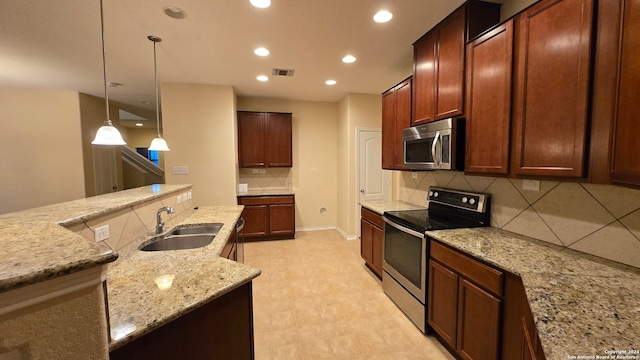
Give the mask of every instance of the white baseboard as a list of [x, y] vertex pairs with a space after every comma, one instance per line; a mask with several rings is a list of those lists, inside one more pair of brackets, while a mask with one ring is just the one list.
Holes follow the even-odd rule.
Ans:
[[358, 238], [358, 236], [356, 235], [349, 235], [342, 230], [341, 228], [337, 227], [336, 226], [336, 230], [347, 240], [357, 240]]
[[328, 230], [333, 230], [337, 228], [334, 226], [330, 226], [328, 227], [321, 227], [303, 228], [297, 228], [296, 231], [297, 232], [313, 231]]

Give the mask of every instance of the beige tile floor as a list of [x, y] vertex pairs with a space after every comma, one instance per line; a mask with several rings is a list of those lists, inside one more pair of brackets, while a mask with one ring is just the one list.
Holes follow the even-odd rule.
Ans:
[[454, 359], [433, 337], [424, 336], [382, 291], [381, 283], [365, 266], [359, 254], [359, 240], [346, 240], [335, 230], [298, 232], [294, 240], [251, 242], [245, 244], [245, 264], [262, 269], [262, 273], [253, 283], [254, 316], [256, 359], [417, 359]]

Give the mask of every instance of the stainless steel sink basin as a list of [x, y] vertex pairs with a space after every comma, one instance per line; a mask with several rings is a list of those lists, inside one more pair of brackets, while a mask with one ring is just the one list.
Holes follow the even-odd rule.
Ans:
[[175, 235], [198, 234], [217, 234], [222, 227], [224, 225], [220, 223], [216, 223], [209, 225], [198, 225], [192, 226], [186, 225], [177, 227], [170, 232], [170, 235]]
[[193, 249], [206, 246], [211, 243], [223, 225], [223, 224], [215, 223], [217, 224], [192, 226], [185, 225], [176, 228], [166, 235], [160, 235], [153, 238], [148, 242], [139, 248], [142, 251], [163, 251], [170, 250]]

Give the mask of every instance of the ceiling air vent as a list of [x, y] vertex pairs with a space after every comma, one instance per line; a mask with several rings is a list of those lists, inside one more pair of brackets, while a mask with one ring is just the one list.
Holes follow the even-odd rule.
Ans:
[[277, 76], [293, 76], [295, 70], [291, 69], [283, 69], [273, 68], [272, 71], [272, 75]]

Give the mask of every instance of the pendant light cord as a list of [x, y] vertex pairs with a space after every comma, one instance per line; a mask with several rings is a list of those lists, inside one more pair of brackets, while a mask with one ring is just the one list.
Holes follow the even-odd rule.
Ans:
[[158, 87], [157, 78], [157, 73], [156, 52], [156, 42], [159, 40], [153, 39], [152, 38], [154, 53], [154, 80], [155, 88], [156, 106], [157, 128], [158, 133], [158, 137], [161, 138], [160, 131], [160, 124], [159, 103]]
[[109, 105], [107, 85], [106, 63], [105, 46], [105, 36], [104, 25], [103, 6], [103, 2], [104, 1], [100, 0], [100, 7], [101, 25], [102, 47], [103, 74], [104, 80], [104, 87], [106, 110], [106, 117], [108, 125], [111, 125], [110, 113], [109, 109]]

